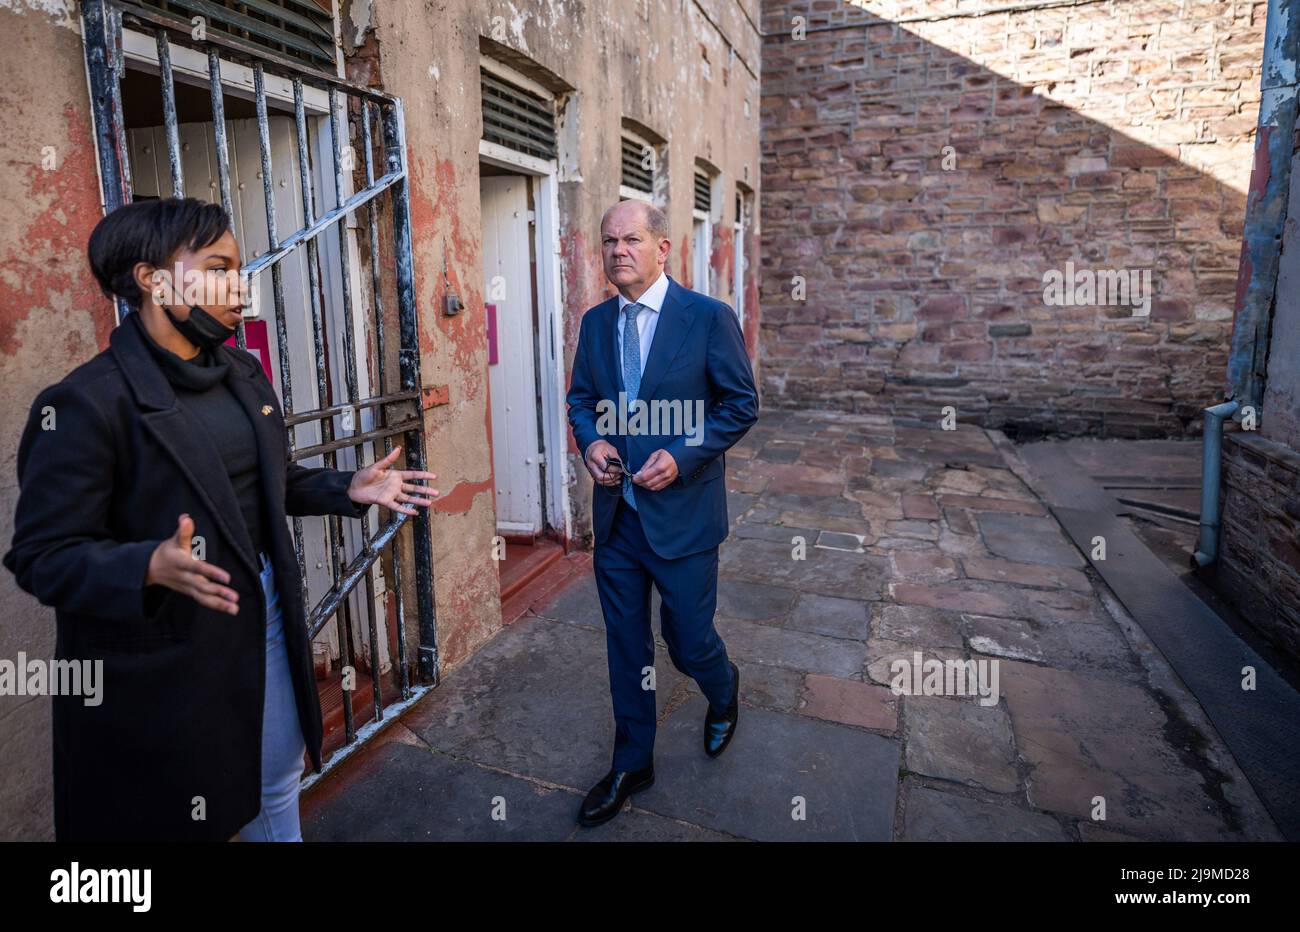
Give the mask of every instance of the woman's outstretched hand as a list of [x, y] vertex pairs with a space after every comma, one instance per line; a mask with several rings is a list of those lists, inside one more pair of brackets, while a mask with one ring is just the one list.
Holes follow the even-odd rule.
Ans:
[[395, 511], [412, 516], [417, 514], [415, 506], [429, 506], [439, 494], [438, 490], [417, 484], [415, 480], [436, 480], [436, 475], [427, 471], [391, 469], [391, 465], [401, 453], [402, 448], [398, 445], [384, 458], [356, 472], [347, 491], [348, 496], [353, 502], [366, 505], [378, 504]]
[[173, 537], [161, 542], [151, 555], [144, 585], [160, 585], [189, 596], [205, 607], [229, 614], [238, 614], [238, 593], [227, 585], [231, 580], [228, 572], [193, 555], [192, 540], [195, 528], [193, 519], [186, 513], [178, 517], [177, 530]]

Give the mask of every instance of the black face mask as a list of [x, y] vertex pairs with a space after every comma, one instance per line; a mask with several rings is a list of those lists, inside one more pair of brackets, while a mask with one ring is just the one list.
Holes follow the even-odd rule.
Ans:
[[190, 316], [184, 320], [178, 320], [165, 305], [163, 309], [175, 329], [201, 351], [212, 350], [224, 343], [236, 333], [235, 329], [226, 327], [196, 304], [190, 307]]

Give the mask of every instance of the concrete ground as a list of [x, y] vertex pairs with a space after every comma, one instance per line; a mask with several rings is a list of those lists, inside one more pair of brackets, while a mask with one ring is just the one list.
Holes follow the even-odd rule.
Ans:
[[1042, 445], [1060, 448], [1077, 472], [1077, 481], [1089, 481], [1113, 500], [1113, 512], [1165, 566], [1171, 575], [1217, 614], [1221, 622], [1262, 656], [1293, 688], [1300, 689], [1300, 671], [1294, 661], [1271, 644], [1205, 580], [1193, 570], [1190, 558], [1196, 547], [1199, 530], [1202, 447], [1201, 438], [1178, 440], [1111, 440], [1076, 438], [1064, 441], [1042, 441], [1018, 448], [1022, 452]]
[[[660, 640], [656, 670], [660, 716], [655, 785], [604, 827], [580, 829], [573, 818], [586, 789], [608, 769], [613, 735], [601, 614], [589, 570], [540, 600], [377, 739], [320, 782], [304, 800], [304, 836], [309, 840], [1240, 840], [1281, 837], [1206, 715], [1159, 653], [1096, 576], [1016, 469], [1016, 454], [1001, 434], [964, 425], [951, 432], [867, 416], [770, 412], [727, 457], [732, 534], [721, 550], [717, 626], [741, 672], [741, 712], [735, 740], [721, 758], [708, 760], [699, 744], [706, 704], [695, 685], [672, 668]], [[995, 662], [997, 703], [949, 687], [938, 694], [896, 694], [893, 660], [911, 661]]]

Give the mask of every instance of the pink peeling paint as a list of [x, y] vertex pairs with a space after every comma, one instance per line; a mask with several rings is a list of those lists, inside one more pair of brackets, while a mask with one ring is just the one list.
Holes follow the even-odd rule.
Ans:
[[78, 335], [69, 331], [69, 360], [81, 360], [105, 347], [116, 320], [111, 303], [102, 296], [85, 263], [85, 247], [91, 231], [102, 215], [91, 125], [88, 116], [72, 102], [63, 106], [66, 140], [83, 140], [78, 146], [67, 142], [56, 151], [59, 159], [54, 170], [44, 170], [37, 161], [22, 168], [27, 181], [27, 202], [46, 205], [26, 223], [14, 246], [0, 258], [0, 352], [14, 356], [21, 348], [16, 329], [33, 312], [89, 311], [94, 317], [96, 347], [80, 347]]

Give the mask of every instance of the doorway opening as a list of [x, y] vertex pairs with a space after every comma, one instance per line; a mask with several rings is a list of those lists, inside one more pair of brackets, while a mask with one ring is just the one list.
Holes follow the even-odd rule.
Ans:
[[714, 233], [714, 225], [716, 218], [715, 192], [717, 172], [701, 160], [697, 159], [693, 182], [692, 221], [692, 287], [694, 291], [713, 296], [716, 290], [711, 276]]
[[564, 406], [559, 294], [557, 166], [558, 158], [557, 123], [561, 105], [552, 90], [512, 68], [486, 57], [481, 58], [484, 134], [479, 144], [484, 288], [488, 336], [488, 371], [493, 481], [502, 601], [506, 602], [566, 552], [569, 534], [566, 468], [567, 419]]
[[547, 523], [543, 479], [545, 446], [541, 428], [540, 335], [536, 273], [536, 233], [535, 186], [531, 178], [490, 164], [482, 164], [480, 180], [485, 290], [489, 340], [489, 382], [491, 402], [493, 463], [497, 532], [509, 541], [528, 544], [541, 535]]

